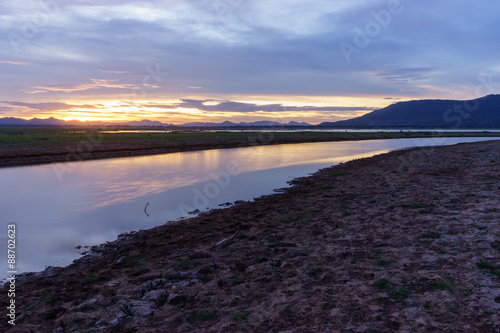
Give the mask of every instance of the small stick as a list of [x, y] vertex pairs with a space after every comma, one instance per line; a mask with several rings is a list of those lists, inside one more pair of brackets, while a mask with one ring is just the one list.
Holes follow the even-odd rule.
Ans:
[[144, 210], [144, 211], [148, 218], [149, 218], [150, 215], [148, 214], [146, 210], [149, 204], [149, 202], [148, 202], [145, 207]]

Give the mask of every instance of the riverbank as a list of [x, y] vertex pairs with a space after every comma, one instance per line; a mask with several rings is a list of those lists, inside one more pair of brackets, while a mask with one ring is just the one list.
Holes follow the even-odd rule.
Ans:
[[28, 128], [2, 127], [0, 131], [0, 167], [7, 167], [62, 162], [75, 162], [86, 160], [159, 154], [199, 150], [242, 147], [294, 143], [317, 142], [406, 138], [461, 137], [500, 137], [499, 132], [385, 132], [234, 132], [198, 132], [184, 133], [178, 132], [166, 133], [105, 133], [95, 130], [68, 128]]
[[[494, 332], [500, 330], [500, 204], [500, 142], [494, 141], [451, 146], [432, 147], [393, 152], [324, 169], [309, 177], [298, 179], [288, 191], [224, 209], [211, 211], [201, 216], [122, 236], [116, 241], [92, 248], [95, 255], [83, 257], [68, 267], [47, 269], [43, 274], [18, 280], [16, 296], [16, 327], [10, 327], [5, 316], [0, 328], [14, 332], [39, 331], [72, 332], [284, 332], [406, 332], [415, 331]], [[5, 286], [0, 295], [1, 304], [8, 304]]]

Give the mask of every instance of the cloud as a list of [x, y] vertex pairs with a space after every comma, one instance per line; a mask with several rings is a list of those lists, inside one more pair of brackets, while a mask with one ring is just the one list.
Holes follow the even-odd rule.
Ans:
[[0, 64], [9, 64], [13, 65], [24, 66], [32, 65], [34, 64], [27, 62], [17, 61], [1, 60], [0, 58]]
[[125, 71], [109, 70], [102, 70], [98, 69], [97, 71], [104, 73], [119, 74], [123, 74], [134, 73], [131, 71]]
[[41, 86], [33, 87], [34, 90], [27, 92], [30, 94], [50, 92], [60, 92], [69, 93], [77, 91], [84, 91], [94, 89], [110, 88], [119, 89], [129, 89], [127, 90], [139, 89], [138, 85], [120, 83], [116, 83], [117, 80], [91, 79], [92, 83], [83, 84], [77, 85], [55, 86]]
[[302, 111], [314, 111], [323, 112], [330, 111], [334, 112], [369, 111], [373, 110], [373, 108], [363, 106], [357, 107], [352, 107], [330, 106], [325, 107], [309, 106], [288, 106], [281, 104], [266, 104], [262, 105], [258, 104], [229, 101], [204, 100], [184, 99], [180, 103], [164, 104], [146, 104], [141, 106], [145, 107], [166, 108], [166, 109], [179, 108], [196, 109], [209, 112], [238, 112], [242, 113], [263, 111], [261, 112], [279, 112]]
[[[153, 101], [184, 100], [178, 105], [158, 102], [159, 107], [172, 108], [193, 107], [205, 112], [231, 112], [236, 113], [302, 111], [347, 112], [340, 104], [320, 108], [306, 105], [286, 106], [297, 100], [319, 98], [362, 98], [368, 102], [355, 110], [369, 110], [374, 104], [383, 104], [386, 98], [400, 99], [423, 98], [457, 98], [474, 93], [480, 73], [498, 65], [500, 22], [497, 17], [500, 3], [483, 0], [474, 1], [474, 6], [464, 1], [400, 0], [402, 11], [391, 16], [390, 21], [368, 35], [369, 41], [347, 62], [339, 46], [342, 41], [355, 45], [356, 31], [365, 31], [368, 23], [377, 23], [372, 13], [387, 10], [388, 0], [285, 0], [265, 1], [221, 0], [216, 1], [114, 0], [105, 1], [91, 0], [64, 1], [46, 20], [41, 20], [30, 38], [23, 38], [23, 26], [42, 10], [37, 6], [31, 6], [27, 0], [1, 2], [0, 7], [0, 41], [1, 91], [4, 96], [19, 96], [19, 92], [29, 92], [26, 101], [37, 103], [36, 97], [49, 95], [60, 102], [71, 93], [71, 100], [117, 100], [138, 98], [132, 92], [139, 92], [149, 69], [159, 66], [170, 74], [163, 83], [149, 85], [144, 98]], [[9, 37], [13, 34], [22, 37], [18, 57], [13, 59], [13, 48]], [[256, 104], [253, 100], [280, 100], [282, 104]]]
[[23, 106], [34, 110], [45, 111], [59, 111], [63, 110], [82, 109], [94, 109], [97, 107], [93, 105], [74, 105], [63, 103], [54, 102], [52, 103], [32, 103], [24, 102], [6, 101], [2, 101], [1, 103], [14, 106]]
[[404, 84], [413, 83], [413, 82], [427, 79], [429, 76], [428, 74], [434, 71], [434, 68], [402, 68], [398, 69], [386, 69], [372, 75], [380, 78], [384, 81], [399, 85]]

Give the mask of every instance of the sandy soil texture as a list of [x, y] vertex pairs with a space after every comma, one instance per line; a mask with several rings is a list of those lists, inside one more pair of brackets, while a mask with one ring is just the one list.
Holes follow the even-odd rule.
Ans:
[[[500, 332], [500, 141], [398, 151], [321, 170], [312, 176], [300, 179], [287, 191], [205, 214], [188, 220], [173, 222], [148, 230], [123, 235], [116, 241], [94, 247], [93, 252], [65, 268], [50, 268], [40, 274], [26, 276], [18, 280], [16, 298], [17, 321], [14, 327], [8, 325], [5, 314], [0, 324], [0, 330], [16, 332], [409, 332]], [[6, 312], [7, 291], [5, 286], [0, 295], [0, 303]]]

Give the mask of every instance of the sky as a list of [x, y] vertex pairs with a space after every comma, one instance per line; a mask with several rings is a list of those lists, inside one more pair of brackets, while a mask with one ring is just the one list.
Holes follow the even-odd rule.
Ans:
[[39, 118], [115, 121], [147, 119], [176, 124], [192, 122], [247, 122], [265, 120], [281, 122], [304, 121], [313, 124], [352, 118], [399, 101], [418, 99], [472, 99], [500, 91], [500, 21], [498, 17], [500, 2], [488, 0], [467, 1], [463, 0], [355, 0], [140, 0], [17, 0], [0, 2], [0, 117]]

